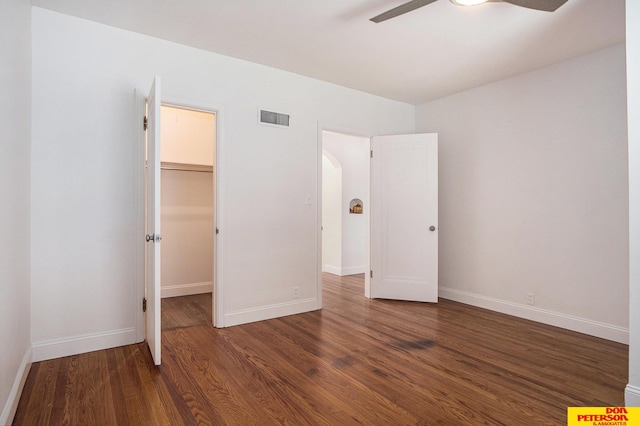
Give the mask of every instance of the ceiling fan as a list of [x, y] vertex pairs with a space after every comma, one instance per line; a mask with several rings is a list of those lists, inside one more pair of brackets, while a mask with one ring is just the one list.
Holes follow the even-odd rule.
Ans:
[[[543, 11], [554, 12], [568, 0], [449, 0], [454, 4], [466, 6], [476, 5], [487, 2], [503, 2], [508, 3], [526, 8]], [[390, 19], [414, 10], [427, 5], [437, 0], [412, 0], [370, 19], [370, 21], [377, 23]]]

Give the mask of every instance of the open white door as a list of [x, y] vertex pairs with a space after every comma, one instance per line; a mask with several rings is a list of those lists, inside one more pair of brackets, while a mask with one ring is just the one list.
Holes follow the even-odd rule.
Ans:
[[437, 134], [406, 135], [373, 137], [371, 141], [372, 154], [371, 165], [371, 268], [370, 293], [371, 298], [379, 298], [428, 302], [437, 302], [438, 298], [438, 141]]
[[161, 84], [160, 77], [156, 76], [152, 85], [147, 101], [147, 129], [146, 150], [147, 154], [146, 179], [146, 239], [147, 243], [146, 256], [146, 339], [155, 364], [160, 366], [161, 360], [161, 322], [160, 318], [161, 308], [160, 298], [161, 290], [161, 272], [160, 197], [160, 89]]

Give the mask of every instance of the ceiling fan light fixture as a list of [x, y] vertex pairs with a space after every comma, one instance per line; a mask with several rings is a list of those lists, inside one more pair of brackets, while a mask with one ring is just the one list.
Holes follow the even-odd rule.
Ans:
[[461, 6], [473, 6], [481, 4], [486, 2], [489, 0], [450, 0], [453, 4]]
[[[502, 2], [529, 9], [551, 12], [556, 10], [569, 0], [450, 0], [453, 4], [461, 6], [473, 6], [482, 4], [488, 2]], [[433, 3], [438, 0], [409, 0], [409, 1], [374, 17], [369, 20], [373, 22], [379, 23], [404, 14]]]

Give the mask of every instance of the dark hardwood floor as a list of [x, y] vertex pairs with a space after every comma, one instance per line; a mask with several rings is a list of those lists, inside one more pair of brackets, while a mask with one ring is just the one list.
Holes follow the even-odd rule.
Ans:
[[565, 425], [567, 406], [621, 406], [627, 377], [627, 346], [445, 300], [437, 304], [371, 300], [363, 298], [363, 276], [340, 277], [324, 275], [324, 310], [218, 330], [210, 326], [211, 295], [191, 296], [163, 302], [162, 365], [156, 369], [144, 343], [36, 363], [31, 368], [14, 422], [18, 425], [143, 425], [209, 424], [214, 425], [347, 425], [356, 424], [379, 425]]

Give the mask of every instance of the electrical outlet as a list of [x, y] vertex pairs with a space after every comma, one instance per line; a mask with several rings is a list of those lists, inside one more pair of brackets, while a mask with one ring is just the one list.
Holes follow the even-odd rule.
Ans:
[[535, 297], [534, 293], [527, 293], [527, 297], [526, 301], [527, 305], [535, 305]]
[[293, 290], [293, 297], [294, 299], [298, 299], [299, 297], [299, 287], [294, 287]]

